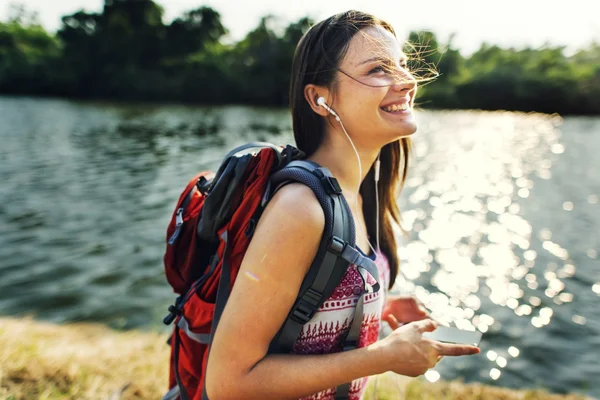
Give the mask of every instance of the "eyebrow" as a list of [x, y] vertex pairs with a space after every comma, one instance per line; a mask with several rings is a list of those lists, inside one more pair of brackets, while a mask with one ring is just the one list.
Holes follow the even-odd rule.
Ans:
[[[370, 62], [377, 61], [382, 61], [386, 62], [390, 60], [391, 59], [387, 58], [376, 56], [361, 62], [358, 64], [356, 65], [359, 66]], [[401, 62], [407, 62], [407, 58], [406, 55], [404, 55], [399, 58], [400, 63]]]

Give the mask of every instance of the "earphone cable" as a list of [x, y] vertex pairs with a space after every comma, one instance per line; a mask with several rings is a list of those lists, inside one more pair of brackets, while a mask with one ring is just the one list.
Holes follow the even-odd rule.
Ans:
[[[358, 213], [359, 208], [358, 205], [358, 197], [360, 192], [360, 188], [362, 173], [362, 166], [360, 156], [352, 140], [347, 132], [343, 123], [338, 115], [334, 114], [336, 119], [340, 124], [354, 151], [357, 158], [359, 170], [358, 185], [355, 196], [355, 209]], [[376, 185], [376, 232], [377, 248], [379, 251], [379, 213], [378, 190], [378, 168], [376, 164]], [[369, 246], [374, 253], [377, 254], [377, 251], [373, 247], [369, 239], [368, 234], [365, 230], [365, 232], [361, 232], [367, 240]], [[333, 110], [329, 110], [330, 112]]]

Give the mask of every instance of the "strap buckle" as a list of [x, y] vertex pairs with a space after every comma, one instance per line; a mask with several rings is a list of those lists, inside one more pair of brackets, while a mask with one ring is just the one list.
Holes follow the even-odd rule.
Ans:
[[339, 238], [335, 236], [333, 236], [329, 246], [329, 250], [333, 253], [338, 256], [341, 256], [344, 251], [346, 247], [346, 242]]
[[298, 323], [305, 324], [313, 317], [316, 312], [318, 308], [319, 303], [323, 297], [323, 294], [311, 288], [309, 288], [301, 297], [298, 301], [292, 312], [291, 319]]
[[211, 184], [212, 179], [209, 182], [205, 176], [201, 176], [196, 183], [196, 186], [199, 191], [202, 195], [206, 195]]
[[302, 303], [306, 303], [304, 300], [300, 299], [299, 303], [294, 309], [291, 316], [292, 320], [299, 323], [303, 325], [307, 323], [314, 315], [316, 311], [315, 309]]
[[331, 176], [326, 176], [326, 175], [321, 178], [321, 181], [324, 187], [329, 194], [334, 194], [338, 195], [342, 194], [342, 190], [341, 187], [338, 182], [337, 179]]
[[165, 325], [170, 325], [178, 316], [182, 315], [182, 310], [184, 303], [184, 296], [183, 295], [179, 296], [178, 296], [176, 300], [174, 305], [170, 305], [168, 308], [169, 313], [168, 315], [164, 317], [163, 322]]
[[282, 168], [289, 163], [294, 160], [302, 159], [305, 157], [305, 153], [297, 148], [293, 146], [288, 144], [281, 152], [281, 158], [280, 163], [277, 167], [278, 169]]

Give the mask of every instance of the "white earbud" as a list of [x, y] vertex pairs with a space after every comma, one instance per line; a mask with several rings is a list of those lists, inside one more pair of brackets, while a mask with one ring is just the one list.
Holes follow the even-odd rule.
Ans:
[[340, 121], [340, 118], [334, 110], [326, 104], [325, 99], [324, 97], [319, 97], [317, 100], [317, 104], [321, 106], [327, 110], [333, 115], [336, 117], [336, 120]]

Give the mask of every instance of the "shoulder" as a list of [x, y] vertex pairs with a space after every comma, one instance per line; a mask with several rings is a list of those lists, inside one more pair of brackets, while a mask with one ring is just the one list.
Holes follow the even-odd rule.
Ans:
[[[271, 263], [273, 268], [278, 269], [282, 263], [293, 269], [306, 272], [309, 268], [318, 250], [323, 234], [325, 226], [325, 218], [323, 210], [320, 204], [310, 188], [302, 184], [292, 183], [280, 189], [270, 200], [258, 221], [255, 231], [243, 261], [252, 264], [260, 263], [262, 268], [268, 268]], [[268, 255], [267, 259], [263, 258]]]
[[288, 231], [291, 229], [299, 230], [301, 234], [308, 234], [320, 232], [324, 229], [325, 223], [325, 218], [323, 210], [313, 191], [308, 187], [300, 183], [291, 183], [278, 190], [266, 207], [261, 220], [265, 219], [265, 222], [275, 222], [278, 226], [277, 230]]
[[[258, 221], [255, 231], [241, 262], [239, 271], [215, 334], [208, 363], [206, 379], [208, 389], [217, 390], [225, 377], [231, 376], [232, 373], [245, 374], [264, 358], [268, 351], [269, 345], [284, 322], [297, 297], [303, 281], [318, 251], [324, 227], [325, 218], [321, 207], [311, 189], [301, 184], [289, 184], [277, 192], [269, 202]], [[249, 298], [252, 300], [252, 307], [248, 307]], [[245, 332], [242, 338], [238, 332]]]

